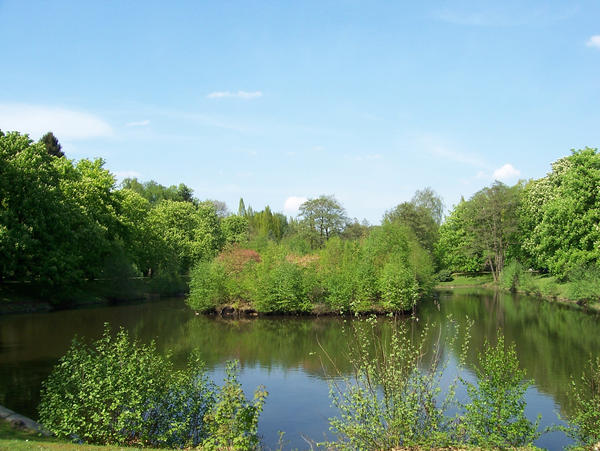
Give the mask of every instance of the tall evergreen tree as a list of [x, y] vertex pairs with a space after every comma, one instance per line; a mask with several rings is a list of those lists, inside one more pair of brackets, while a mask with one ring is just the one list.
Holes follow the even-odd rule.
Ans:
[[51, 156], [58, 157], [64, 157], [64, 152], [62, 152], [62, 147], [57, 138], [53, 134], [52, 132], [48, 132], [39, 140], [45, 146], [46, 150]]

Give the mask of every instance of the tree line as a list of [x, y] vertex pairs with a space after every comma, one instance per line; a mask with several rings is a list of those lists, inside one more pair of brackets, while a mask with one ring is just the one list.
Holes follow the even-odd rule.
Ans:
[[[193, 274], [192, 299], [202, 298], [200, 305], [203, 310], [214, 304], [248, 302], [261, 310], [283, 310], [340, 309], [406, 309], [431, 289], [435, 277], [444, 278], [451, 272], [491, 271], [495, 280], [510, 287], [531, 284], [530, 269], [549, 275], [554, 282], [578, 281], [579, 296], [591, 296], [599, 278], [598, 257], [600, 250], [600, 156], [596, 149], [585, 148], [555, 162], [546, 177], [510, 186], [497, 182], [460, 201], [445, 218], [442, 198], [429, 187], [416, 192], [413, 198], [387, 211], [378, 226], [350, 219], [340, 202], [328, 194], [307, 200], [300, 207], [298, 217], [289, 218], [268, 208], [256, 212], [240, 198], [237, 214], [230, 213], [223, 201], [198, 199], [186, 184], [164, 186], [154, 181], [143, 182], [130, 177], [118, 185], [102, 159], [72, 161], [65, 156], [57, 139], [50, 132], [36, 143], [25, 134], [0, 133], [0, 282], [27, 282], [59, 302], [88, 280], [126, 278], [144, 276], [168, 286], [183, 276]], [[266, 298], [274, 299], [269, 305], [264, 304]]]

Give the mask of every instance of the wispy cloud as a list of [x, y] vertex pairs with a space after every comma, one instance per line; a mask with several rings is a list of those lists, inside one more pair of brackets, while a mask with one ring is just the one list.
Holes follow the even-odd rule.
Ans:
[[429, 136], [423, 136], [417, 140], [419, 146], [421, 146], [424, 150], [432, 155], [459, 163], [464, 164], [483, 169], [489, 168], [489, 166], [485, 160], [477, 155], [455, 150], [435, 139]]
[[587, 46], [590, 47], [600, 48], [600, 35], [594, 35], [590, 37], [586, 43]]
[[218, 91], [207, 94], [207, 98], [213, 99], [224, 98], [238, 98], [246, 100], [256, 99], [262, 97], [263, 93], [260, 91], [249, 92], [243, 91], [232, 92], [230, 91]]
[[307, 201], [307, 198], [302, 196], [290, 196], [285, 200], [284, 205], [284, 212], [289, 215], [294, 216], [298, 213], [300, 205]]
[[493, 174], [494, 179], [501, 181], [512, 180], [516, 179], [520, 175], [520, 171], [513, 167], [511, 164], [507, 163], [502, 166], [494, 171]]
[[142, 121], [137, 121], [129, 122], [125, 124], [128, 127], [142, 127], [147, 126], [150, 124], [150, 120], [140, 120]]
[[98, 116], [88, 113], [64, 108], [25, 104], [0, 104], [0, 125], [4, 131], [17, 131], [30, 134], [33, 138], [38, 138], [50, 130], [60, 140], [76, 140], [110, 136], [113, 132], [111, 126]]

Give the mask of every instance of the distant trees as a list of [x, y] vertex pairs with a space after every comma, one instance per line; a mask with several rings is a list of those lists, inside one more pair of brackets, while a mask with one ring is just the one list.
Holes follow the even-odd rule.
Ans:
[[299, 216], [309, 239], [316, 246], [322, 245], [332, 236], [340, 234], [344, 229], [348, 221], [345, 210], [337, 200], [332, 196], [322, 195], [315, 199], [310, 199], [299, 206]]
[[129, 189], [139, 194], [146, 199], [152, 204], [156, 204], [163, 200], [167, 200], [196, 203], [199, 201], [193, 196], [193, 190], [186, 185], [182, 183], [178, 185], [172, 185], [168, 187], [162, 185], [152, 180], [145, 182], [140, 182], [135, 178], [125, 178], [121, 183], [121, 188]]

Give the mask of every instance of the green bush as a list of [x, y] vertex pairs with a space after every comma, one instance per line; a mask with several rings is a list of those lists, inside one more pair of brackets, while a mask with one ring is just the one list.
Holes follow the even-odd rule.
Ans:
[[204, 375], [200, 362], [195, 358], [191, 359], [185, 371], [174, 371], [171, 363], [159, 355], [153, 343], [145, 346], [129, 339], [127, 332], [122, 329], [112, 339], [110, 327], [106, 325], [103, 336], [90, 346], [75, 339], [66, 355], [61, 358], [43, 385], [39, 410], [41, 423], [58, 437], [65, 438], [74, 436], [87, 443], [103, 444], [167, 446], [197, 446], [206, 436], [203, 417], [213, 403], [213, 392]]
[[569, 272], [568, 278], [569, 282], [567, 285], [567, 297], [573, 300], [589, 302], [590, 301], [596, 301], [600, 300], [600, 267], [596, 265], [585, 265], [583, 266], [579, 266]]
[[190, 292], [186, 302], [193, 309], [204, 312], [213, 310], [217, 305], [228, 301], [228, 295], [226, 287], [226, 275], [224, 266], [217, 260], [212, 262], [201, 262], [196, 265], [192, 271], [190, 283]]
[[392, 258], [383, 268], [379, 281], [379, 288], [381, 295], [382, 304], [385, 309], [393, 311], [409, 311], [415, 306], [419, 293], [419, 286], [412, 272], [400, 258]]
[[574, 411], [568, 419], [569, 423], [568, 427], [564, 429], [566, 433], [576, 441], [577, 445], [583, 446], [587, 449], [600, 442], [600, 357], [596, 357], [588, 362], [588, 370], [581, 375], [581, 384], [578, 385], [572, 380], [571, 396], [575, 403]]
[[250, 403], [246, 398], [238, 380], [239, 366], [238, 361], [228, 362], [226, 369], [226, 376], [223, 387], [216, 396], [216, 402], [204, 418], [209, 436], [202, 443], [203, 449], [214, 450], [252, 450], [259, 448], [258, 420], [266, 398], [268, 394], [261, 385], [254, 393], [254, 402]]
[[442, 269], [434, 276], [436, 281], [439, 282], [449, 282], [454, 280], [452, 271], [448, 269]]
[[486, 341], [483, 353], [479, 355], [479, 365], [474, 369], [478, 379], [478, 384], [465, 382], [470, 403], [463, 404], [465, 413], [461, 421], [465, 442], [477, 446], [499, 448], [516, 447], [529, 445], [540, 436], [538, 430], [539, 418], [534, 424], [527, 419], [524, 412], [525, 408], [524, 393], [532, 383], [524, 381], [525, 372], [519, 369], [519, 365], [514, 345], [505, 347], [503, 336], [498, 332], [496, 347], [492, 346]]

